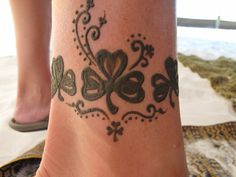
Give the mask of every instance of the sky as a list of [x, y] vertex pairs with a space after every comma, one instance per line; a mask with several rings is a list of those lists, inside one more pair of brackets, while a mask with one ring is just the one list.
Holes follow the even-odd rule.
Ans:
[[[191, 18], [210, 19], [217, 19], [218, 16], [220, 16], [222, 20], [236, 21], [236, 0], [176, 0], [177, 2], [177, 17]], [[15, 42], [14, 27], [8, 0], [0, 0], [0, 57], [3, 56], [15, 55]]]
[[222, 20], [232, 21], [236, 21], [236, 0], [176, 0], [177, 2], [177, 15], [178, 17], [208, 19], [217, 19], [218, 16], [220, 16]]
[[15, 55], [15, 42], [14, 27], [12, 19], [11, 12], [9, 7], [8, 0], [0, 0], [0, 57], [3, 56], [10, 56]]

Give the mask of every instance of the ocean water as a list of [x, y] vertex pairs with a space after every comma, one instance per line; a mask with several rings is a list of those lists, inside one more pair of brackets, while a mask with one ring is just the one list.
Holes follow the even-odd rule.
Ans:
[[221, 56], [229, 57], [235, 60], [236, 60], [236, 30], [230, 30], [214, 29], [200, 28], [178, 27], [177, 30], [177, 46], [178, 52], [180, 52], [189, 55], [196, 55], [205, 59], [212, 60], [217, 58]]

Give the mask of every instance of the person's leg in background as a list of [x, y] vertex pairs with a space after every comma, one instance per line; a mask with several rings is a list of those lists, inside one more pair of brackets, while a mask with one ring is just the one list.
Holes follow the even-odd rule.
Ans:
[[49, 58], [51, 26], [51, 1], [49, 0], [31, 1], [33, 0], [10, 0], [10, 4], [12, 9], [13, 17], [15, 25], [16, 37], [18, 68], [18, 77], [16, 107], [15, 106], [14, 118], [16, 122], [21, 123], [30, 123], [39, 121], [45, 118], [49, 114], [50, 106], [50, 84], [51, 80], [49, 66]]
[[187, 173], [180, 120], [178, 98], [178, 83], [176, 53], [176, 33], [175, 0], [121, 0], [117, 1], [97, 0], [78, 0], [68, 1], [54, 0], [53, 5], [53, 53], [54, 59], [52, 65], [52, 103], [48, 135], [41, 165], [37, 173], [36, 177], [153, 177], [186, 177]]

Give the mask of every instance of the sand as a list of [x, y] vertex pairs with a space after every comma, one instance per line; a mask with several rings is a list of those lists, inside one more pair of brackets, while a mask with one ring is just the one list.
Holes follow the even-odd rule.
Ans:
[[182, 125], [211, 125], [217, 123], [221, 123], [229, 121], [236, 121], [236, 114], [233, 109], [230, 101], [217, 94], [212, 88], [209, 81], [206, 79], [202, 79], [198, 74], [194, 73], [188, 68], [183, 67], [183, 65], [179, 62], [179, 76], [180, 98], [180, 103], [181, 117]]
[[203, 59], [193, 55], [189, 56], [182, 54], [178, 54], [178, 58], [181, 63], [186, 67], [190, 68], [191, 70], [192, 71], [199, 74], [201, 78], [205, 78], [209, 80], [213, 89], [219, 94], [225, 98], [232, 101], [232, 108], [233, 106], [235, 113], [236, 111], [236, 61], [229, 58], [223, 57], [218, 58], [215, 60], [209, 60]]

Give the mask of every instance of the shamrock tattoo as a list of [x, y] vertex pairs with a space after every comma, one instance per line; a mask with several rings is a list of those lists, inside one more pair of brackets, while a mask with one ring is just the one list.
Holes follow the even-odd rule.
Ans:
[[172, 107], [176, 106], [172, 99], [172, 93], [174, 92], [177, 97], [179, 95], [178, 82], [177, 63], [178, 62], [170, 57], [168, 57], [165, 61], [165, 68], [167, 73], [169, 77], [169, 79], [167, 78], [163, 75], [158, 73], [152, 76], [152, 85], [155, 89], [153, 95], [156, 102], [160, 102], [164, 100], [168, 95], [169, 93], [169, 100]]
[[130, 103], [140, 103], [145, 98], [145, 93], [142, 87], [144, 80], [144, 76], [141, 72], [137, 71], [133, 71], [128, 73], [121, 77], [120, 77], [126, 68], [127, 66], [128, 58], [126, 54], [122, 50], [118, 50], [113, 53], [103, 49], [97, 53], [96, 58], [96, 62], [99, 69], [106, 79], [101, 78], [92, 68], [88, 67], [83, 70], [82, 75], [83, 84], [82, 91], [82, 96], [87, 100], [92, 101], [96, 100], [100, 98], [106, 94], [106, 101], [109, 111], [113, 114], [117, 113], [119, 108], [115, 105], [113, 103], [111, 99], [111, 94], [114, 92], [121, 98]]
[[64, 97], [61, 94], [61, 90], [62, 90], [71, 96], [75, 95], [77, 90], [75, 82], [75, 76], [74, 72], [71, 69], [67, 70], [64, 74], [64, 64], [62, 56], [58, 56], [57, 58], [53, 58], [52, 67], [52, 76], [51, 93], [52, 97], [58, 92], [58, 97], [60, 101], [64, 101]]
[[[155, 58], [154, 58], [156, 50], [155, 50], [154, 46], [146, 42], [146, 37], [140, 33], [130, 35], [126, 41], [129, 43], [132, 54], [135, 54], [128, 57], [127, 53], [120, 49], [118, 49], [113, 52], [101, 48], [95, 52], [92, 45], [101, 38], [103, 30], [102, 29], [109, 23], [104, 10], [104, 16], [98, 16], [97, 20], [92, 16], [95, 14], [90, 12], [95, 8], [95, 0], [86, 0], [86, 4], [81, 4], [80, 8], [75, 11], [75, 16], [72, 21], [73, 25], [72, 33], [73, 33], [73, 40], [79, 55], [79, 59], [88, 62], [88, 67], [82, 68], [81, 77], [82, 81], [81, 88], [81, 96], [88, 101], [96, 101], [103, 98], [108, 110], [104, 110], [98, 107], [100, 106], [90, 107], [85, 106], [84, 101], [78, 98], [76, 102], [67, 103], [67, 105], [74, 109], [75, 113], [82, 119], [87, 119], [91, 117], [99, 118], [109, 123], [106, 127], [107, 135], [111, 137], [115, 143], [121, 138], [124, 132], [124, 125], [131, 121], [140, 120], [140, 122], [154, 122], [154, 120], [158, 120], [160, 114], [164, 114], [167, 112], [155, 104], [149, 102], [146, 106], [146, 111], [138, 110], [130, 110], [121, 114], [120, 120], [113, 120], [109, 113], [115, 115], [119, 110], [119, 106], [126, 104], [134, 104], [141, 103], [145, 98], [146, 93], [143, 86], [144, 82], [144, 75], [141, 69], [148, 67]], [[166, 68], [169, 79], [158, 73], [152, 76], [152, 82], [148, 81], [146, 83], [152, 84], [155, 89], [153, 94], [156, 102], [160, 102], [166, 98], [169, 92], [171, 106], [174, 107], [174, 103], [172, 100], [172, 94], [173, 90], [178, 95], [177, 70], [171, 65], [175, 65], [174, 59], [169, 59], [166, 63]], [[70, 95], [74, 94], [73, 91], [77, 92], [74, 81], [75, 77], [73, 70], [69, 70], [64, 73], [64, 68], [63, 61], [55, 61], [54, 67], [57, 73], [53, 74], [54, 80], [52, 95], [55, 95], [58, 89], [58, 96], [61, 101], [65, 100], [60, 93], [61, 89]], [[64, 80], [69, 80], [66, 82], [69, 89], [65, 90], [64, 87]], [[131, 60], [130, 57], [137, 57]], [[123, 101], [118, 103], [116, 100]]]
[[118, 135], [122, 136], [123, 134], [124, 129], [125, 128], [121, 127], [121, 123], [119, 122], [112, 121], [111, 124], [111, 126], [107, 126], [107, 135], [111, 136], [113, 133], [113, 141], [115, 142], [119, 141], [118, 140], [117, 134]]

